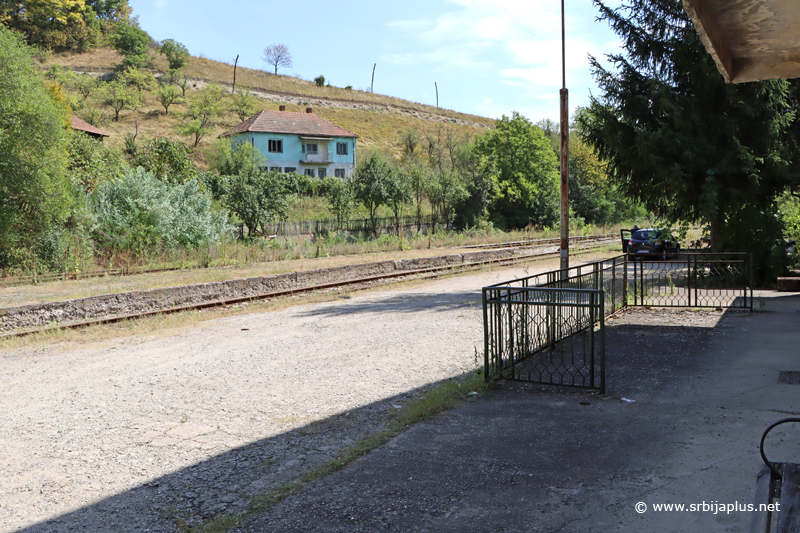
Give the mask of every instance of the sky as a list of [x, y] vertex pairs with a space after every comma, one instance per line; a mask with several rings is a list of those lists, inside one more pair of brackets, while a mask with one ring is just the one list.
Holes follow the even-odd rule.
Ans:
[[[192, 55], [232, 63], [238, 54], [240, 66], [271, 71], [272, 67], [262, 60], [264, 48], [277, 43], [288, 46], [294, 65], [277, 72], [312, 80], [321, 74], [333, 86], [369, 89], [373, 65], [376, 64], [374, 92], [436, 106], [436, 83], [440, 107], [492, 118], [509, 117], [514, 110], [536, 122], [542, 119], [559, 120], [559, 91], [562, 86], [561, 63], [561, 23], [560, 0], [409, 0], [393, 3], [378, 0], [292, 1], [128, 0], [142, 28], [157, 40], [172, 38], [184, 44]], [[606, 22], [597, 21], [598, 10], [590, 0], [566, 0], [566, 79], [571, 114], [577, 106], [588, 106], [590, 93], [599, 94], [589, 69], [589, 54], [601, 59], [607, 54], [619, 52], [619, 41]]]

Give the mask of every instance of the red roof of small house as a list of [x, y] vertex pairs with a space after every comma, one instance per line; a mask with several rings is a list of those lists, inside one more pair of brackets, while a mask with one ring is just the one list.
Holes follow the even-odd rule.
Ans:
[[270, 111], [264, 110], [246, 120], [219, 136], [221, 137], [250, 132], [296, 134], [302, 136], [329, 137], [346, 137], [357, 138], [358, 136], [323, 119], [312, 113], [301, 113], [281, 111]]
[[92, 135], [99, 136], [103, 136], [108, 137], [110, 134], [106, 133], [92, 125], [72, 115], [71, 122], [72, 128], [78, 130], [83, 131]]

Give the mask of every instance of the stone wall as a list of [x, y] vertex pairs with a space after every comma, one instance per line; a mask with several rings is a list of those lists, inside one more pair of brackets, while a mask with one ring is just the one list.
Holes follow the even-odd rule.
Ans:
[[13, 331], [106, 318], [110, 318], [241, 298], [257, 297], [288, 289], [309, 287], [395, 273], [431, 268], [463, 265], [514, 257], [516, 253], [528, 255], [531, 251], [517, 252], [512, 249], [499, 249], [431, 257], [375, 262], [224, 281], [95, 296], [77, 299], [11, 307], [0, 309], [0, 331]]

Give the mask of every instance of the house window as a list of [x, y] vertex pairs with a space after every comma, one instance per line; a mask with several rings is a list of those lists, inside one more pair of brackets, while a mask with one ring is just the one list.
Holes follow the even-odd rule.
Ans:
[[304, 174], [313, 178], [315, 176], [314, 169], [312, 168], [307, 168], [306, 170], [305, 168]]
[[337, 143], [336, 146], [336, 154], [339, 155], [348, 155], [348, 144], [346, 143]]
[[315, 144], [304, 144], [303, 147], [303, 153], [311, 154], [314, 155], [318, 154], [318, 144], [314, 143]]
[[297, 167], [285, 167], [284, 170], [285, 173], [295, 173], [297, 169], [295, 168]]
[[268, 142], [268, 151], [271, 153], [282, 153], [283, 149], [282, 140], [270, 139]]
[[318, 171], [318, 177], [321, 178], [325, 178], [326, 176], [326, 169], [324, 168], [319, 168]]
[[334, 170], [335, 174], [335, 177], [340, 178], [345, 178], [345, 169], [338, 168]]
[[281, 172], [281, 167], [269, 167], [269, 171], [274, 172]]

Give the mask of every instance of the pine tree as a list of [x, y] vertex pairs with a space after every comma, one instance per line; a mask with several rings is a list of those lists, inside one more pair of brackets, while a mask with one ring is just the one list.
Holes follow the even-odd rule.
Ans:
[[612, 67], [606, 70], [596, 58], [591, 59], [593, 73], [602, 93], [579, 119], [583, 135], [609, 163], [619, 187], [628, 197], [639, 201], [669, 222], [701, 223], [710, 226], [712, 246], [718, 250], [751, 252], [761, 280], [779, 274], [783, 268], [781, 232], [775, 216], [775, 198], [789, 183], [791, 165], [797, 158], [793, 137], [796, 101], [792, 85], [783, 79], [741, 84], [725, 84], [684, 10], [680, 0], [628, 0], [615, 10], [596, 0], [602, 19], [608, 21], [623, 43], [626, 52], [607, 56]]

